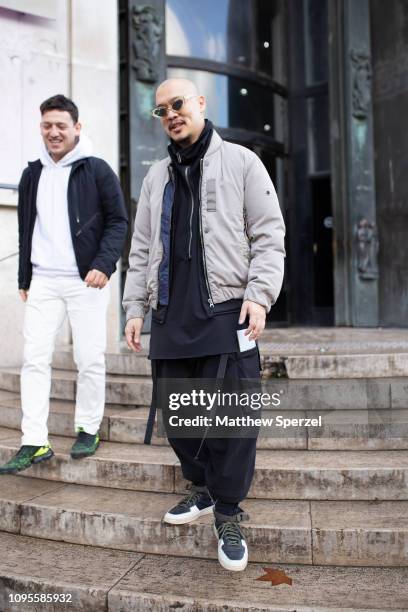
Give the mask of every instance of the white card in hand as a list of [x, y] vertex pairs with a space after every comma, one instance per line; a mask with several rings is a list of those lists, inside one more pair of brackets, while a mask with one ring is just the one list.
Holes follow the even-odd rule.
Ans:
[[240, 352], [244, 352], [249, 350], [255, 347], [257, 345], [256, 344], [255, 340], [250, 340], [247, 338], [249, 337], [244, 335], [246, 330], [244, 329], [240, 329], [242, 330], [237, 330], [237, 335], [239, 344]]

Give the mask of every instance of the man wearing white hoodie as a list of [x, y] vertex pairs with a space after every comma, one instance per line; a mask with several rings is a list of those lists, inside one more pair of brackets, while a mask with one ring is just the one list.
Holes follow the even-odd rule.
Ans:
[[72, 328], [74, 353], [78, 375], [74, 425], [77, 437], [70, 454], [75, 459], [94, 454], [99, 444], [98, 430], [103, 416], [105, 397], [105, 371], [106, 317], [109, 295], [108, 281], [121, 254], [127, 230], [127, 214], [119, 181], [107, 163], [91, 155], [91, 142], [82, 136], [76, 104], [64, 96], [56, 94], [40, 105], [43, 149], [40, 159], [29, 163], [22, 176], [19, 187], [18, 217], [19, 221], [19, 293], [26, 306], [24, 329], [24, 360], [21, 374], [22, 446], [15, 456], [0, 469], [0, 473], [14, 473], [51, 458], [53, 454], [48, 438], [47, 424], [51, 381], [51, 363], [56, 337], [67, 314]]

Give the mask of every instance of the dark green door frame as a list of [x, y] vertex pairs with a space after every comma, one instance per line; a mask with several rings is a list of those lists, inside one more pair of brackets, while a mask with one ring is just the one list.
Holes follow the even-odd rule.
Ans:
[[377, 255], [378, 245], [376, 215], [371, 77], [370, 10], [369, 0], [329, 0], [329, 19], [330, 103], [332, 188], [334, 227], [335, 291], [335, 324], [353, 326], [379, 326], [378, 302], [378, 272]]
[[[150, 166], [156, 161], [163, 158], [166, 152], [166, 138], [159, 121], [152, 119], [150, 112], [155, 103], [155, 93], [157, 86], [166, 78], [165, 33], [165, 0], [151, 0], [147, 3], [134, 0], [119, 0], [120, 91], [120, 177], [126, 200], [130, 220], [128, 234], [122, 258], [122, 289], [129, 265], [128, 259], [137, 204], [143, 180]], [[146, 317], [145, 329], [149, 328], [150, 318]]]

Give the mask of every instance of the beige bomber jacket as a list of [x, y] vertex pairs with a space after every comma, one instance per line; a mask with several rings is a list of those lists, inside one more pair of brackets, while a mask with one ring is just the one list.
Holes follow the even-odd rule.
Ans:
[[[210, 305], [236, 298], [247, 299], [262, 305], [268, 312], [277, 299], [282, 286], [285, 254], [284, 242], [285, 228], [276, 192], [266, 169], [258, 157], [246, 147], [224, 141], [214, 130], [210, 145], [201, 163], [200, 225], [204, 263]], [[123, 300], [127, 320], [137, 317], [144, 317], [149, 308], [158, 308], [158, 270], [163, 254], [163, 248], [160, 236], [162, 202], [165, 185], [170, 179], [169, 169], [170, 161], [168, 157], [152, 165], [143, 182], [136, 215]]]

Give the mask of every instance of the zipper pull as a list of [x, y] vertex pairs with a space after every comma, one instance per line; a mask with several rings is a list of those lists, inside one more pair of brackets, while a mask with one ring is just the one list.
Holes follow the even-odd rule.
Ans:
[[214, 304], [212, 299], [211, 296], [208, 300], [210, 307], [210, 308], [214, 308]]

